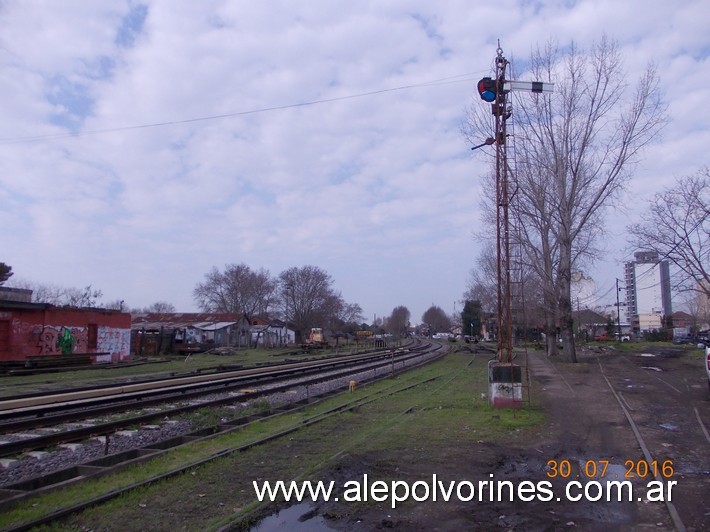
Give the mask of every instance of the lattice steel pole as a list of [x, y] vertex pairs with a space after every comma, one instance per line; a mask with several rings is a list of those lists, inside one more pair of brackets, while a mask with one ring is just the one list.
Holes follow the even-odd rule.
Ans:
[[497, 279], [498, 289], [497, 300], [498, 340], [497, 357], [499, 362], [512, 362], [512, 326], [511, 303], [510, 248], [509, 217], [509, 182], [507, 156], [507, 93], [504, 89], [506, 72], [508, 64], [499, 46], [496, 61], [496, 100], [492, 107], [495, 120], [496, 162], [496, 200], [497, 208], [496, 212], [497, 228]]
[[485, 77], [478, 82], [478, 93], [484, 101], [491, 103], [495, 124], [495, 136], [476, 148], [490, 144], [496, 144], [496, 224], [497, 270], [497, 359], [489, 362], [489, 403], [495, 407], [517, 407], [522, 401], [522, 380], [521, 367], [513, 362], [513, 333], [511, 261], [510, 225], [509, 212], [511, 195], [510, 190], [508, 157], [507, 150], [508, 142], [507, 121], [512, 112], [508, 105], [507, 96], [510, 91], [517, 90], [532, 92], [550, 92], [553, 85], [537, 82], [506, 81], [506, 74], [508, 64], [499, 45], [495, 62], [495, 79]]

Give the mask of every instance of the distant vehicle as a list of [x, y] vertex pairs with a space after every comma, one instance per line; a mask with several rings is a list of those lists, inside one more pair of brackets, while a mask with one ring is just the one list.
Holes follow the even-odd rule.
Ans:
[[301, 348], [307, 351], [314, 349], [319, 349], [323, 348], [328, 347], [328, 343], [325, 338], [322, 328], [312, 328], [306, 340], [301, 346]]
[[[622, 334], [620, 340], [622, 342], [629, 342], [630, 340], [630, 335], [626, 334]], [[617, 332], [615, 335], [615, 338], [618, 342], [619, 338], [619, 334]]]
[[315, 344], [322, 344], [324, 340], [323, 331], [322, 333], [322, 328], [312, 328], [310, 333], [309, 338], [310, 343]]
[[607, 341], [608, 339], [607, 335], [605, 334], [599, 334], [594, 336], [594, 340], [597, 341]]

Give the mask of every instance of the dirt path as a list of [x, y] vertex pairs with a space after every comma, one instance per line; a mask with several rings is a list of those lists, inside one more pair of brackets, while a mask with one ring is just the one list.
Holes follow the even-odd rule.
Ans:
[[[644, 458], [641, 448], [628, 421], [600, 371], [596, 357], [583, 358], [578, 365], [554, 363], [541, 354], [531, 354], [529, 358], [533, 379], [533, 391], [537, 391], [550, 419], [550, 438], [540, 444], [545, 456], [558, 464], [565, 459], [592, 472], [594, 468], [600, 469], [608, 462], [611, 468], [603, 480], [623, 480], [626, 473], [625, 464], [629, 461], [635, 462]], [[622, 503], [590, 502], [571, 502], [559, 501], [560, 513], [578, 517], [571, 520], [584, 529], [619, 529], [623, 530], [653, 528], [672, 531], [673, 525], [664, 503], [643, 503], [634, 493], [635, 501]], [[586, 472], [577, 470], [570, 476], [584, 482], [587, 478]], [[646, 483], [638, 479], [632, 479], [635, 489], [642, 490]], [[640, 497], [645, 490], [638, 493]]]
[[[536, 436], [522, 441], [513, 433], [508, 446], [481, 443], [473, 448], [444, 448], [428, 461], [410, 464], [401, 470], [377, 470], [381, 478], [424, 478], [434, 470], [443, 480], [485, 480], [491, 478], [517, 483], [551, 481], [555, 497], [550, 500], [504, 502], [486, 501], [408, 504], [393, 510], [365, 507], [355, 516], [327, 521], [328, 526], [348, 530], [396, 529], [401, 530], [591, 530], [595, 531], [658, 530], [679, 530], [698, 531], [710, 529], [710, 507], [707, 499], [710, 492], [710, 443], [696, 417], [710, 423], [709, 400], [700, 361], [688, 354], [676, 353], [671, 356], [638, 353], [624, 355], [609, 350], [602, 353], [582, 352], [579, 364], [570, 364], [538, 354], [529, 354], [532, 401], [541, 404], [548, 416], [548, 422]], [[633, 488], [633, 501], [568, 501], [564, 495], [569, 481], [580, 482], [572, 494], [580, 494], [592, 479], [600, 482], [629, 480]], [[655, 462], [672, 464], [673, 474], [659, 480], [676, 482], [671, 504], [647, 500], [647, 484], [655, 478], [643, 470], [648, 454]], [[357, 464], [343, 463], [343, 471], [370, 469], [373, 457], [360, 457]], [[560, 469], [558, 477], [550, 480], [550, 466]], [[392, 463], [402, 462], [403, 457], [392, 456]], [[634, 422], [635, 432], [620, 403]], [[658, 366], [657, 370], [647, 369], [650, 362]], [[329, 514], [329, 508], [321, 508], [319, 512]], [[389, 457], [377, 456], [381, 462]]]

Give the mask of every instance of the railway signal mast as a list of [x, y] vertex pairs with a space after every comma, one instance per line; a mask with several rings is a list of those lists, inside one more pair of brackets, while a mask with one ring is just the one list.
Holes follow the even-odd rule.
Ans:
[[496, 144], [495, 166], [496, 170], [496, 225], [497, 259], [497, 360], [489, 364], [489, 400], [493, 406], [516, 406], [522, 399], [522, 375], [521, 368], [513, 363], [513, 326], [511, 296], [512, 287], [511, 278], [511, 253], [509, 209], [511, 197], [507, 148], [508, 144], [507, 120], [512, 116], [512, 107], [508, 101], [508, 94], [512, 91], [521, 91], [535, 93], [550, 93], [553, 89], [552, 83], [513, 81], [506, 79], [506, 71], [509, 64], [505, 58], [499, 44], [495, 64], [495, 78], [485, 77], [478, 82], [477, 87], [481, 99], [491, 104], [495, 127], [494, 136], [473, 149], [486, 145]]

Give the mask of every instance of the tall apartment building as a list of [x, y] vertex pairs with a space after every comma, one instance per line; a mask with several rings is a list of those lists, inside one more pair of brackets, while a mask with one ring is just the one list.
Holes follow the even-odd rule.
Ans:
[[710, 283], [704, 280], [698, 281], [697, 292], [697, 300], [698, 318], [699, 318], [701, 327], [706, 328], [710, 323], [710, 295], [708, 295], [708, 290], [710, 287]]
[[627, 309], [629, 316], [651, 315], [668, 316], [672, 314], [669, 262], [665, 260], [659, 260], [659, 253], [652, 251], [639, 251], [634, 254], [634, 261], [625, 263], [625, 274]]

